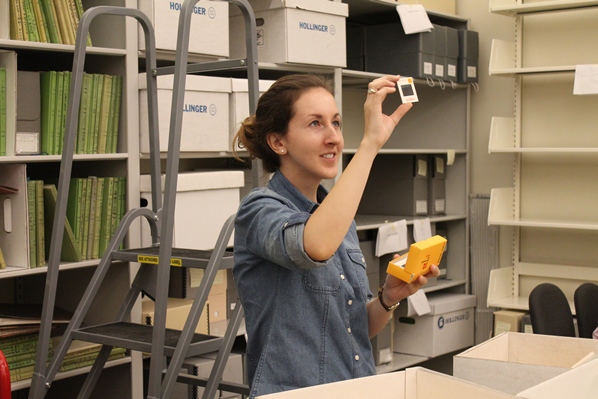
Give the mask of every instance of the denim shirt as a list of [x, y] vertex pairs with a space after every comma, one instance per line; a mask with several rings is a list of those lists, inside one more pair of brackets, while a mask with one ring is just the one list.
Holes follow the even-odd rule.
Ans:
[[[270, 393], [376, 374], [368, 330], [368, 318], [366, 304], [372, 297], [367, 278], [365, 261], [360, 249], [354, 221], [337, 252], [329, 259], [322, 262], [311, 260], [304, 250], [303, 235], [305, 224], [318, 205], [301, 194], [278, 170], [273, 176], [267, 187], [254, 189], [241, 203], [235, 222], [234, 263], [233, 274], [246, 317], [248, 378], [251, 384], [250, 398]], [[321, 185], [318, 191], [318, 201], [323, 200], [327, 192]]]

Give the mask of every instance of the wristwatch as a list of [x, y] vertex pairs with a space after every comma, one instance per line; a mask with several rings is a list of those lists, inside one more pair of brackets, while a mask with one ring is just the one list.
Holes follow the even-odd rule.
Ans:
[[393, 311], [394, 310], [399, 306], [400, 302], [398, 302], [390, 306], [386, 305], [383, 300], [382, 297], [384, 287], [380, 287], [378, 293], [378, 298], [381, 305], [387, 312]]

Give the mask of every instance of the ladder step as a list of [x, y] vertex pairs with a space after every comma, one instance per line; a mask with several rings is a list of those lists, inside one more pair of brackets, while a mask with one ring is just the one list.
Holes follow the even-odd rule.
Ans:
[[[124, 322], [115, 322], [106, 324], [82, 328], [72, 332], [73, 339], [96, 343], [138, 351], [150, 353], [152, 348], [152, 342], [153, 326], [149, 326], [136, 323]], [[189, 357], [208, 353], [218, 351], [223, 342], [223, 338], [202, 334], [195, 333], [189, 346], [186, 356]], [[181, 335], [181, 331], [165, 328], [164, 353], [165, 356], [173, 356], [177, 344]]]
[[[201, 250], [178, 248], [172, 248], [171, 261], [171, 266], [177, 266], [206, 269], [213, 251], [205, 250]], [[159, 246], [154, 247], [150, 247], [131, 249], [118, 250], [112, 252], [113, 259], [118, 260], [148, 264], [159, 264]], [[220, 261], [219, 269], [231, 269], [233, 266], [233, 251], [226, 251]]]

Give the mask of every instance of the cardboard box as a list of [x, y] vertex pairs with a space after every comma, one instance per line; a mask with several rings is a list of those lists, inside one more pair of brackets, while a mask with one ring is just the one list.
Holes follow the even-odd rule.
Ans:
[[598, 390], [598, 360], [594, 358], [593, 360], [584, 363], [572, 369], [553, 378], [517, 394], [517, 397], [532, 399], [558, 399], [565, 398], [588, 399], [594, 399]]
[[390, 363], [393, 358], [393, 337], [392, 326], [394, 322], [392, 316], [391, 318], [382, 330], [374, 337], [370, 340], [374, 357], [375, 365], [377, 366], [383, 364]]
[[366, 187], [359, 206], [358, 213], [383, 215], [406, 216], [427, 215], [428, 209], [428, 183], [427, 179], [428, 171], [428, 155], [399, 155], [379, 154], [374, 161]]
[[[188, 152], [218, 152], [230, 150], [229, 129], [229, 98], [231, 91], [231, 78], [224, 78], [192, 75], [188, 75], [186, 79], [180, 149], [181, 153]], [[166, 152], [168, 148], [168, 140], [170, 133], [171, 106], [173, 98], [173, 91], [174, 75], [157, 76], [157, 95], [158, 99], [160, 152]], [[140, 147], [140, 153], [149, 153], [149, 134], [147, 100], [147, 87], [146, 76], [143, 72], [139, 77]]]
[[361, 399], [366, 398], [389, 399], [452, 399], [475, 398], [494, 399], [513, 398], [513, 396], [494, 390], [455, 378], [451, 376], [419, 367], [413, 367], [402, 371], [348, 380], [266, 395], [258, 396], [257, 399], [298, 399], [315, 398], [338, 399]]
[[15, 155], [40, 154], [41, 122], [40, 83], [40, 72], [17, 71], [17, 115], [16, 128], [15, 151]]
[[[194, 5], [194, 10], [191, 20], [189, 43], [189, 53], [201, 54], [212, 57], [229, 57], [229, 8], [228, 3], [219, 1], [203, 1]], [[179, 20], [183, 1], [159, 0], [138, 0], [138, 9], [144, 12], [153, 23], [156, 43], [156, 50], [175, 51], [177, 43]], [[138, 43], [140, 50], [145, 51], [145, 36], [142, 29], [139, 25]]]
[[[169, 290], [168, 296], [175, 298], [184, 298], [193, 299], [196, 295], [202, 279], [204, 275], [204, 269], [184, 267], [171, 267], [170, 271]], [[210, 295], [215, 294], [222, 294], [226, 292], [227, 288], [227, 270], [223, 269], [217, 271], [214, 281], [209, 293]]]
[[[258, 58], [260, 62], [279, 63], [292, 63], [341, 67], [346, 67], [346, 31], [345, 22], [348, 15], [348, 5], [340, 2], [321, 0], [253, 0], [251, 4], [258, 22], [257, 31]], [[230, 33], [231, 43], [230, 42], [231, 58], [246, 58], [245, 39], [245, 27], [242, 15], [237, 11], [234, 16], [231, 9]]]
[[210, 304], [209, 310], [210, 314], [210, 322], [213, 322], [226, 320], [227, 316], [227, 298], [226, 291], [222, 293], [214, 294], [210, 293], [208, 297], [208, 301]]
[[521, 332], [521, 325], [522, 319], [526, 312], [517, 311], [505, 310], [494, 311], [494, 318], [493, 337], [505, 332]]
[[[240, 202], [239, 189], [244, 185], [244, 175], [242, 171], [216, 171], [212, 172], [191, 172], [178, 174], [173, 240], [173, 246], [179, 248], [206, 250], [213, 249], [224, 222], [232, 215], [236, 213]], [[150, 208], [152, 207], [150, 175], [140, 175], [140, 198], [143, 204]], [[151, 246], [151, 235], [148, 222], [141, 218], [141, 243], [143, 247]], [[231, 234], [231, 238], [228, 244], [232, 245], [233, 238]], [[164, 188], [164, 176], [162, 176], [162, 188]]]
[[431, 312], [425, 315], [419, 316], [412, 314], [408, 311], [408, 301], [403, 301], [395, 313], [394, 351], [396, 352], [430, 357], [434, 357], [474, 345], [474, 315], [473, 311], [476, 304], [476, 297], [472, 295], [447, 293], [433, 293], [428, 295]]
[[546, 381], [570, 370], [573, 366], [592, 352], [598, 353], [598, 341], [588, 339], [508, 332], [493, 338], [453, 357], [453, 376], [512, 394], [517, 393]]
[[478, 70], [479, 48], [479, 37], [478, 32], [464, 29], [458, 30], [459, 50], [457, 73], [458, 73], [458, 82], [464, 83], [471, 82], [473, 83], [478, 82]]
[[[191, 375], [206, 379], [209, 377], [215, 361], [216, 353], [212, 353], [201, 356], [186, 358], [183, 364], [183, 371]], [[241, 384], [244, 383], [243, 364], [242, 355], [237, 353], [230, 353], [222, 376], [222, 380], [228, 382], [232, 382]], [[197, 386], [180, 383], [176, 382], [170, 397], [180, 399], [184, 398], [195, 399], [203, 397], [204, 388]], [[213, 398], [227, 399], [241, 397], [229, 392], [218, 390]]]
[[[168, 298], [166, 324], [166, 328], [178, 330], [182, 330], [188, 317], [193, 301], [189, 299]], [[153, 325], [154, 319], [155, 303], [151, 300], [146, 300], [142, 302], [142, 324]], [[206, 304], [202, 312], [195, 332], [202, 334], [209, 334], [209, 303], [206, 302]]]
[[[247, 79], [231, 78], [231, 91], [229, 108], [230, 114], [230, 123], [229, 121], [230, 131], [229, 140], [230, 146], [230, 150], [232, 150], [232, 142], [242, 123], [250, 115], [249, 108], [249, 102], [248, 83]], [[259, 88], [259, 95], [263, 94], [276, 81], [272, 80], [259, 80], [258, 84]]]

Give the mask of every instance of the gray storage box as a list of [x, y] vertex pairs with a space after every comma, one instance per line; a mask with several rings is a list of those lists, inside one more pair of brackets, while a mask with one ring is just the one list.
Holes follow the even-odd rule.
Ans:
[[429, 164], [430, 169], [428, 179], [428, 215], [441, 215], [446, 213], [446, 156], [438, 154], [436, 155], [430, 155]]
[[458, 76], [458, 81], [463, 83], [478, 82], [478, 69], [479, 47], [479, 41], [478, 32], [464, 29], [458, 30], [459, 44], [458, 66], [457, 70]]
[[392, 323], [395, 321], [391, 318], [382, 330], [374, 337], [371, 340], [373, 355], [374, 355], [375, 365], [379, 365], [389, 363], [392, 361], [393, 354], [392, 329]]
[[428, 155], [399, 155], [379, 154], [375, 160], [357, 213], [370, 214], [404, 216], [427, 215], [428, 209], [428, 184], [427, 180], [428, 168]]

